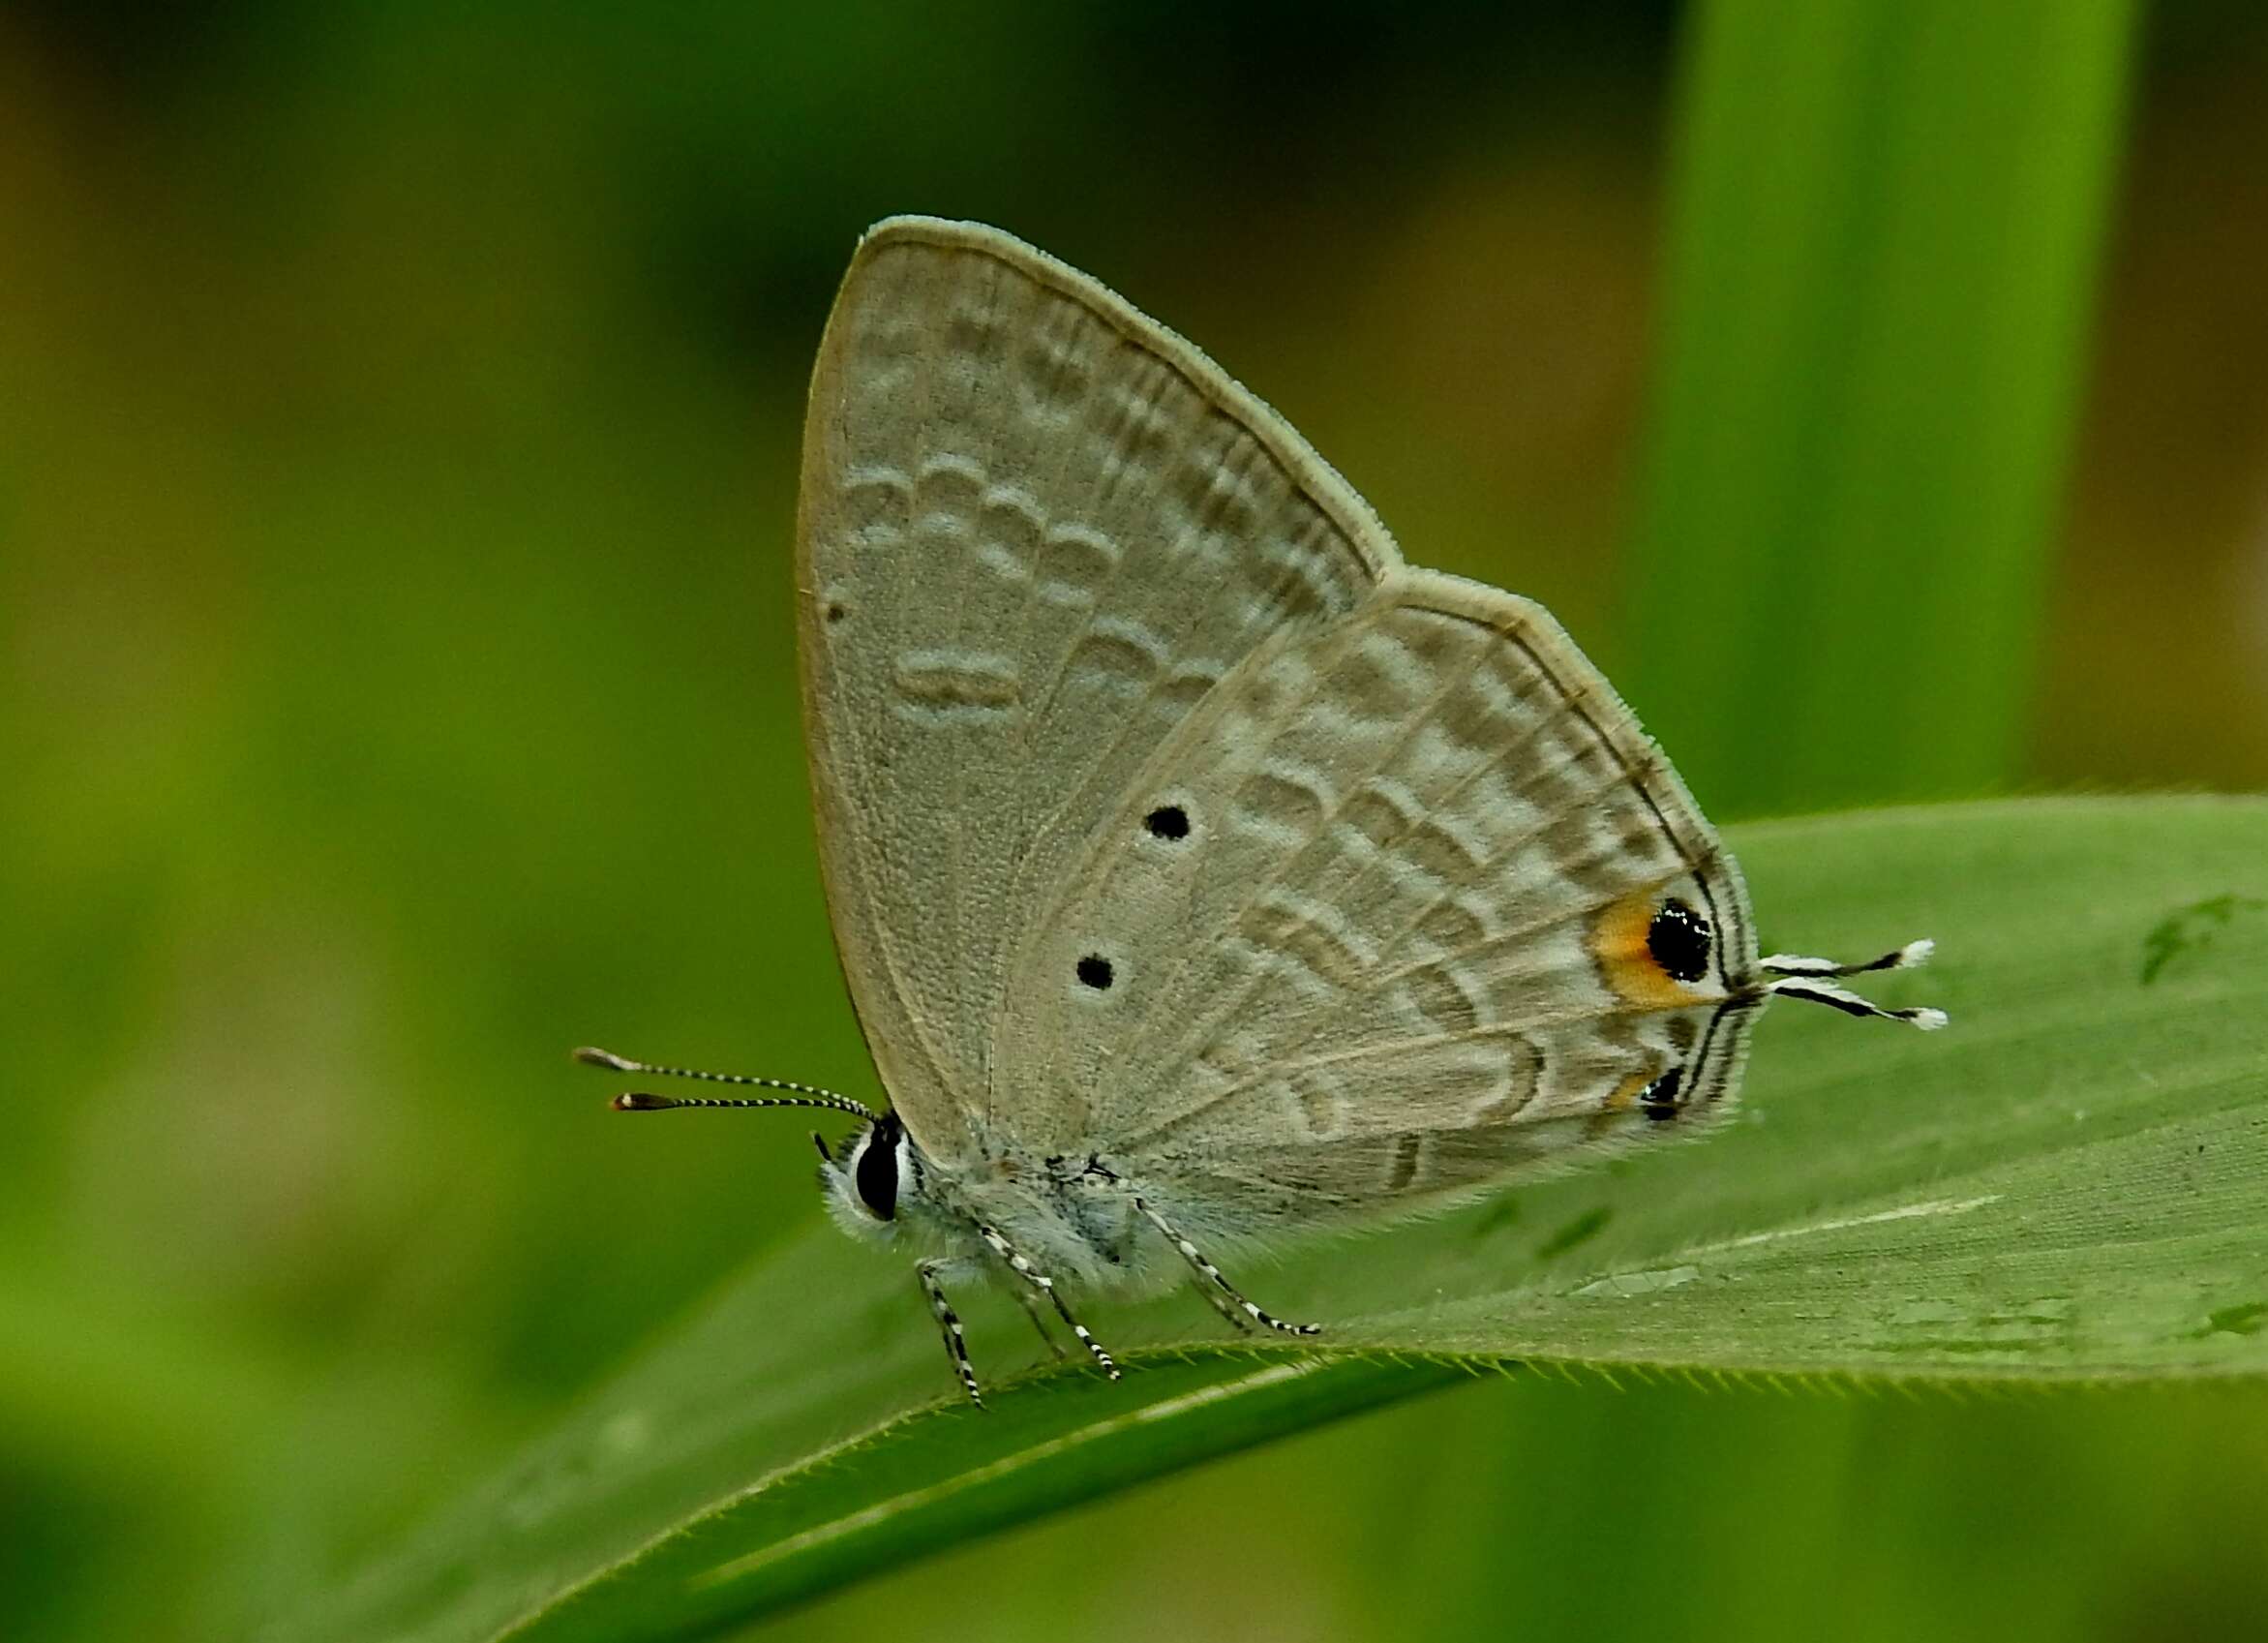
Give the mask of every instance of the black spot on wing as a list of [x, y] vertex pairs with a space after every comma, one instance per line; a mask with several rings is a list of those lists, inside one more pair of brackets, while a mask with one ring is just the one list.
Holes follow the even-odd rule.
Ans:
[[1680, 982], [1696, 982], [1707, 973], [1713, 932], [1707, 917], [1682, 900], [1674, 898], [1664, 901], [1651, 920], [1647, 937], [1648, 951], [1665, 974]]
[[1683, 1080], [1682, 1069], [1673, 1069], [1646, 1086], [1639, 1095], [1637, 1105], [1643, 1115], [1651, 1120], [1675, 1119], [1680, 1110], [1678, 1099]]

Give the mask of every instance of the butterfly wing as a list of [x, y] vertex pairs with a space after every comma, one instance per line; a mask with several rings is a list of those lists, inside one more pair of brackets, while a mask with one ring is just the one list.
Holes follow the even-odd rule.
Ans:
[[811, 384], [799, 515], [799, 618], [805, 722], [821, 852], [840, 956], [866, 1038], [896, 1109], [925, 1152], [949, 1162], [991, 1151], [1000, 1097], [997, 1047], [1018, 1041], [1006, 969], [1019, 940], [1096, 845], [1096, 831], [1176, 729], [1255, 648], [1334, 628], [1401, 563], [1369, 507], [1277, 416], [1186, 343], [1086, 277], [994, 228], [908, 217], [881, 224], [862, 240], [831, 317]]
[[[999, 1055], [1032, 1145], [1060, 1151], [1074, 1136], [1175, 1205], [1181, 1225], [1228, 1235], [1417, 1205], [1633, 1133], [1667, 1105], [1686, 1129], [1733, 1088], [1749, 1010], [1739, 1003], [1756, 959], [1746, 899], [1736, 867], [1658, 750], [1549, 615], [1527, 600], [1453, 576], [1403, 567], [1328, 628], [1283, 635], [1249, 657], [1160, 745], [1025, 940], [1014, 969], [1013, 1031]], [[1711, 929], [1705, 958], [1674, 955], [1675, 977], [1650, 951], [1651, 919], [1669, 897], [1683, 900]], [[1143, 821], [1164, 804], [1184, 814], [1186, 833], [1160, 837]], [[1080, 979], [1089, 957], [1109, 963], [1106, 989]]]

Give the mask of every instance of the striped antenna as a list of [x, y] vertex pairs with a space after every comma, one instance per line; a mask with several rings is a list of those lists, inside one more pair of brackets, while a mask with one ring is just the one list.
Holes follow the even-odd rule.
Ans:
[[625, 1092], [615, 1096], [612, 1105], [616, 1111], [656, 1111], [680, 1108], [815, 1108], [845, 1111], [871, 1121], [877, 1116], [873, 1110], [854, 1099], [835, 1092], [799, 1082], [742, 1075], [725, 1074], [648, 1064], [594, 1047], [581, 1047], [572, 1051], [576, 1061], [625, 1074], [670, 1077], [791, 1092], [783, 1096], [751, 1098], [672, 1098], [645, 1092]]

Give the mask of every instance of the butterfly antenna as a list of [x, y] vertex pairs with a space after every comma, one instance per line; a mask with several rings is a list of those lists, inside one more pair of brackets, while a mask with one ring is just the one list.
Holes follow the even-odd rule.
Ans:
[[1834, 983], [1837, 979], [1875, 972], [1913, 967], [1926, 961], [1934, 950], [1934, 941], [1922, 938], [1867, 961], [1852, 963], [1790, 954], [1771, 955], [1760, 960], [1759, 969], [1777, 978], [1767, 985], [1764, 992], [1821, 1004], [1854, 1016], [1897, 1020], [1926, 1031], [1944, 1027], [1950, 1019], [1944, 1011], [1930, 1007], [1888, 1010]]
[[625, 1074], [679, 1078], [788, 1092], [781, 1096], [747, 1098], [674, 1098], [644, 1092], [624, 1092], [616, 1096], [612, 1104], [616, 1111], [656, 1111], [680, 1108], [816, 1108], [845, 1111], [872, 1121], [878, 1114], [862, 1103], [833, 1091], [790, 1080], [669, 1067], [640, 1062], [598, 1048], [583, 1047], [572, 1051], [576, 1061]]

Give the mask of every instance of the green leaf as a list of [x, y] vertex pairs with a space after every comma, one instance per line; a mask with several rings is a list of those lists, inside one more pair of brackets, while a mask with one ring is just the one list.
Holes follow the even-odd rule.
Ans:
[[2090, 307], [2118, 147], [2133, 7], [2125, 0], [1712, 0], [1695, 12], [1680, 97], [1651, 429], [1634, 541], [1634, 639], [1613, 674], [1709, 806], [1755, 812], [1970, 794], [2003, 781], [2019, 766], [2053, 526], [2081, 388]]
[[[1761, 1027], [1743, 1107], [1706, 1145], [1651, 1147], [1423, 1224], [1235, 1271], [1269, 1306], [1329, 1324], [1320, 1351], [1234, 1339], [1186, 1292], [1083, 1309], [1130, 1368], [1117, 1385], [1038, 1356], [1029, 1327], [1004, 1296], [967, 1296], [970, 1339], [993, 1388], [988, 1413], [964, 1407], [905, 1263], [819, 1229], [772, 1254], [518, 1462], [279, 1634], [295, 1639], [627, 1639], [711, 1629], [839, 1586], [876, 1568], [1275, 1435], [1443, 1384], [1469, 1369], [1525, 1364], [1594, 1371], [2025, 1382], [2268, 1375], [2268, 801], [2033, 802], [1872, 813], [1736, 831], [1769, 943], [1858, 955], [1925, 932], [1941, 940], [1935, 968], [1883, 979], [1878, 993], [1946, 1006], [1954, 1024], [1933, 1036], [1783, 1002]], [[762, 1123], [706, 1112], [671, 1122]]]

